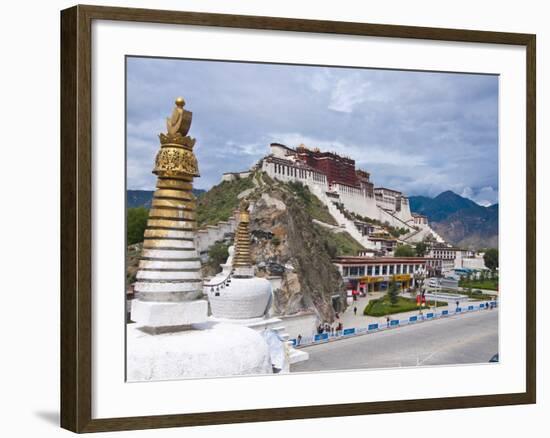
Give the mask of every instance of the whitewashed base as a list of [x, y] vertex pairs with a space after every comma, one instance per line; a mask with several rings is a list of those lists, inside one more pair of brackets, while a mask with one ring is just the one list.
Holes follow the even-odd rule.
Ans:
[[187, 325], [205, 322], [207, 320], [208, 304], [207, 300], [201, 300], [178, 302], [154, 302], [142, 301], [136, 299], [132, 301], [131, 318], [138, 326], [157, 327], [163, 327]]
[[127, 381], [171, 380], [175, 379], [272, 374], [272, 367], [267, 344], [259, 333], [246, 327], [228, 324], [217, 324], [205, 330], [189, 330], [153, 335], [142, 331], [134, 324], [127, 324]]
[[233, 324], [247, 327], [258, 332], [269, 329], [276, 331], [284, 342], [289, 343], [287, 348], [289, 364], [293, 364], [305, 361], [309, 359], [309, 354], [304, 351], [295, 349], [290, 341], [283, 324], [283, 321], [279, 318], [274, 317], [270, 318], [233, 319], [224, 319], [211, 316], [208, 319], [209, 323], [198, 326], [206, 327], [210, 324], [222, 323]]
[[293, 364], [305, 361], [309, 359], [309, 353], [306, 352], [302, 350], [298, 350], [291, 347], [289, 350], [289, 364]]

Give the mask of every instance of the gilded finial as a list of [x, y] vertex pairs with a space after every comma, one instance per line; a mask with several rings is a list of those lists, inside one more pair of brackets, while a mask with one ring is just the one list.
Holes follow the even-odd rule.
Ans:
[[185, 102], [182, 96], [175, 99], [175, 106], [171, 116], [166, 119], [167, 134], [161, 133], [159, 137], [161, 145], [161, 149], [158, 153], [155, 162], [153, 173], [163, 177], [176, 176], [197, 177], [199, 174], [196, 157], [193, 153], [193, 148], [195, 144], [195, 139], [187, 135], [191, 125], [192, 119], [192, 112], [183, 109]]
[[175, 101], [176, 106], [182, 108], [185, 106], [185, 101], [182, 96], [178, 97], [177, 97]]

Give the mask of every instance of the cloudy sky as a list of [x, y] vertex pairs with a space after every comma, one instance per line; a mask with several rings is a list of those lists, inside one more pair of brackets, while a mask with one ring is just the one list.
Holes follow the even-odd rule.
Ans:
[[151, 173], [154, 157], [159, 147], [158, 134], [165, 131], [165, 118], [171, 114], [176, 96], [184, 96], [187, 110], [193, 111], [193, 121], [189, 135], [198, 139], [195, 148], [201, 175], [195, 182], [195, 187], [207, 189], [218, 183], [223, 172], [245, 170], [268, 153], [271, 141], [294, 147], [300, 144], [344, 154], [356, 160], [356, 166], [370, 172], [375, 185], [398, 189], [409, 195], [433, 196], [450, 189], [485, 206], [498, 201], [498, 80], [497, 76], [322, 67], [139, 58], [127, 58], [127, 161], [128, 189], [154, 190], [155, 178]]

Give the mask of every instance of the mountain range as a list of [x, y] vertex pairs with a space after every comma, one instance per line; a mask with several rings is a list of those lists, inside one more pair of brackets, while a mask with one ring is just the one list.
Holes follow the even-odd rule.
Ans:
[[411, 212], [427, 215], [431, 227], [447, 241], [460, 247], [478, 249], [491, 247], [498, 248], [498, 203], [487, 207], [482, 206], [451, 191], [446, 191], [433, 198], [422, 196], [413, 196], [409, 198]]

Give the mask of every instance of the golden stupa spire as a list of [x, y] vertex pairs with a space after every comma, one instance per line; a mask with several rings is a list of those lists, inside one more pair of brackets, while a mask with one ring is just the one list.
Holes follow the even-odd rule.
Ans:
[[249, 228], [250, 216], [248, 211], [249, 201], [243, 200], [240, 204], [239, 223], [235, 235], [235, 248], [233, 260], [233, 267], [248, 267], [252, 266], [252, 262], [250, 248], [250, 235]]

